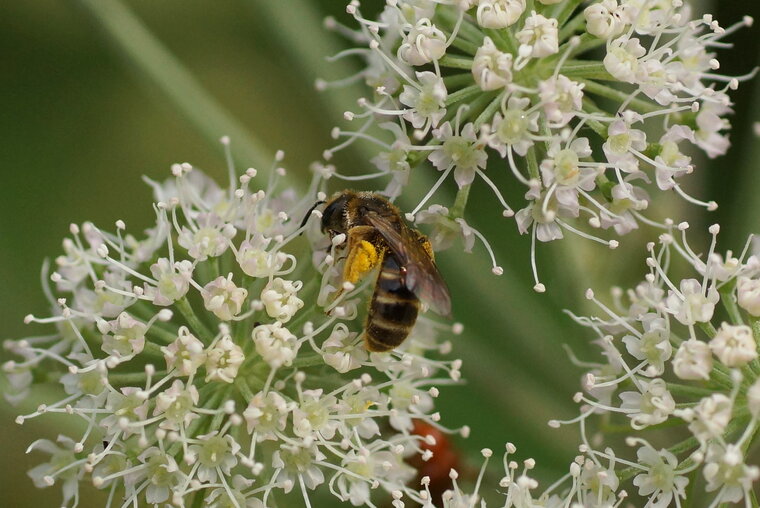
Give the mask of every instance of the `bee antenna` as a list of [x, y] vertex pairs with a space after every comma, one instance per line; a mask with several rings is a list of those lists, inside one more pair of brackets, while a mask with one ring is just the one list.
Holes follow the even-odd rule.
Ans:
[[303, 228], [306, 224], [312, 213], [320, 204], [323, 204], [327, 202], [323, 200], [320, 200], [315, 203], [308, 211], [304, 217], [299, 227], [299, 229]]

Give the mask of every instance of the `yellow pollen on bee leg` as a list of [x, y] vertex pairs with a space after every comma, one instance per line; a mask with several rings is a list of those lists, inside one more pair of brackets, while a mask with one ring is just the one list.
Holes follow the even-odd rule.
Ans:
[[368, 241], [362, 239], [356, 246], [349, 255], [346, 264], [346, 273], [344, 279], [349, 282], [355, 283], [363, 277], [366, 273], [374, 268], [378, 264], [379, 256], [377, 249]]

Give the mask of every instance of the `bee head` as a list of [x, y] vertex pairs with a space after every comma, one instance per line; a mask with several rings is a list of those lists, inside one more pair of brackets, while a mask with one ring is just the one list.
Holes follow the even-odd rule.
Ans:
[[333, 234], [345, 233], [347, 229], [347, 207], [352, 194], [345, 192], [339, 194], [328, 202], [322, 213], [321, 228], [323, 232], [329, 232]]

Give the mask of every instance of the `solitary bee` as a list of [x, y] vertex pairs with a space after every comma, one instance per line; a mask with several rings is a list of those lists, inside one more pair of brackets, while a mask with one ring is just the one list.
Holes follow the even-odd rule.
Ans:
[[451, 311], [451, 303], [449, 291], [434, 262], [432, 248], [427, 238], [423, 234], [407, 225], [397, 208], [381, 195], [366, 192], [346, 191], [339, 193], [327, 202], [322, 214], [321, 229], [332, 237], [342, 233], [347, 235], [347, 250], [342, 280], [355, 284], [376, 267], [380, 267], [365, 326], [364, 340], [367, 349], [376, 352], [388, 351], [400, 345], [407, 337], [416, 321], [421, 300], [440, 315], [449, 316]]

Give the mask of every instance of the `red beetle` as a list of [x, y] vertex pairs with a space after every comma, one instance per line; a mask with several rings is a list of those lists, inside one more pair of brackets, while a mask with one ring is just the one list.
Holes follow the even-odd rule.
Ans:
[[[409, 464], [416, 468], [419, 473], [414, 488], [420, 488], [420, 481], [426, 476], [430, 479], [429, 488], [433, 503], [437, 506], [441, 506], [441, 496], [445, 491], [454, 488], [449, 472], [453, 469], [461, 471], [459, 455], [452, 442], [446, 434], [432, 425], [422, 420], [414, 419], [412, 433], [425, 438], [419, 441], [419, 448], [425, 452], [432, 452], [432, 456], [429, 460], [424, 461], [421, 454], [414, 455], [407, 460]], [[434, 439], [434, 444], [428, 444], [428, 435]]]

